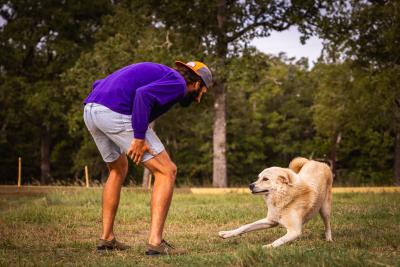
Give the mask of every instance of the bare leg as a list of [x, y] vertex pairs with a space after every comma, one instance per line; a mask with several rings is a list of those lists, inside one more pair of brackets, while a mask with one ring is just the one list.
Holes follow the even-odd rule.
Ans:
[[103, 228], [102, 232], [101, 239], [110, 240], [114, 238], [113, 228], [115, 216], [118, 208], [120, 197], [120, 193], [122, 185], [127, 174], [128, 168], [128, 162], [124, 153], [116, 161], [107, 164], [109, 171], [109, 175], [106, 183], [103, 190], [102, 203], [102, 210]]
[[149, 244], [156, 246], [161, 243], [164, 226], [172, 198], [177, 169], [175, 164], [171, 160], [167, 152], [165, 150], [153, 158], [145, 162], [144, 161], [144, 166], [150, 170], [155, 177], [151, 201], [151, 226], [149, 240]]
[[331, 189], [328, 189], [327, 195], [325, 200], [324, 201], [320, 210], [320, 214], [323, 220], [325, 227], [325, 239], [328, 241], [332, 241], [331, 226], [330, 222], [331, 206], [332, 198]]
[[272, 221], [267, 218], [265, 218], [249, 224], [244, 225], [236, 229], [229, 231], [221, 231], [218, 233], [220, 237], [225, 238], [227, 238], [239, 235], [248, 232], [263, 229], [265, 229], [273, 227], [277, 225], [277, 223]]

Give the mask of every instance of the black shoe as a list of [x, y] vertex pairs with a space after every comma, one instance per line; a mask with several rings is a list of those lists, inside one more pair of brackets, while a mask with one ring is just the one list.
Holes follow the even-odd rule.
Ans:
[[118, 251], [126, 250], [130, 248], [130, 246], [124, 244], [118, 241], [114, 238], [113, 239], [109, 241], [102, 239], [100, 239], [98, 243], [97, 248], [98, 251], [113, 250], [120, 250]]
[[160, 244], [158, 246], [154, 246], [150, 244], [148, 244], [148, 249], [145, 253], [145, 255], [150, 256], [170, 255], [178, 255], [183, 254], [187, 251], [181, 249], [177, 249], [166, 241], [164, 240], [162, 240]]

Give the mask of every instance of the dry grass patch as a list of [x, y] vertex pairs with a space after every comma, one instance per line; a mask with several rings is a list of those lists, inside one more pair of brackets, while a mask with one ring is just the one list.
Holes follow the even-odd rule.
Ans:
[[177, 245], [188, 250], [186, 255], [171, 257], [148, 258], [144, 256], [149, 225], [149, 212], [150, 194], [124, 189], [116, 223], [116, 232], [119, 239], [133, 246], [129, 251], [100, 254], [95, 251], [95, 245], [101, 229], [100, 216], [101, 191], [81, 189], [68, 192], [60, 191], [27, 195], [21, 194], [0, 194], [0, 266], [53, 266], [57, 265], [92, 266], [327, 266], [375, 266], [379, 265], [400, 266], [400, 207], [400, 193], [335, 194], [333, 208], [333, 243], [326, 243], [323, 238], [323, 224], [319, 218], [315, 218], [305, 226], [304, 234], [299, 240], [274, 250], [263, 250], [260, 246], [270, 242], [284, 234], [284, 228], [278, 228], [250, 233], [232, 239], [222, 240], [216, 235], [219, 230], [232, 228], [261, 218], [267, 213], [262, 198], [244, 194], [197, 195], [184, 193], [175, 194], [166, 229], [166, 239]]

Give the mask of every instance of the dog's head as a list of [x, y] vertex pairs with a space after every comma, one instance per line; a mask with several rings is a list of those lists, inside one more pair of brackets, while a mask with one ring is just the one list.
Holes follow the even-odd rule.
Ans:
[[258, 175], [258, 179], [256, 182], [249, 184], [249, 188], [253, 194], [260, 194], [267, 195], [279, 191], [281, 191], [288, 187], [292, 185], [293, 179], [292, 174], [289, 170], [282, 168], [276, 167], [272, 167], [264, 170]]

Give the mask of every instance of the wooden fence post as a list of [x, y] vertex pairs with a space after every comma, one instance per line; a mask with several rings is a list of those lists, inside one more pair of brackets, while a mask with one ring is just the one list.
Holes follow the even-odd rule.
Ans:
[[88, 168], [86, 164], [85, 166], [85, 173], [86, 183], [86, 187], [89, 188], [89, 177]]
[[22, 170], [22, 159], [20, 156], [18, 159], [18, 180], [17, 185], [18, 183], [18, 188], [22, 187], [21, 186], [21, 182]]

